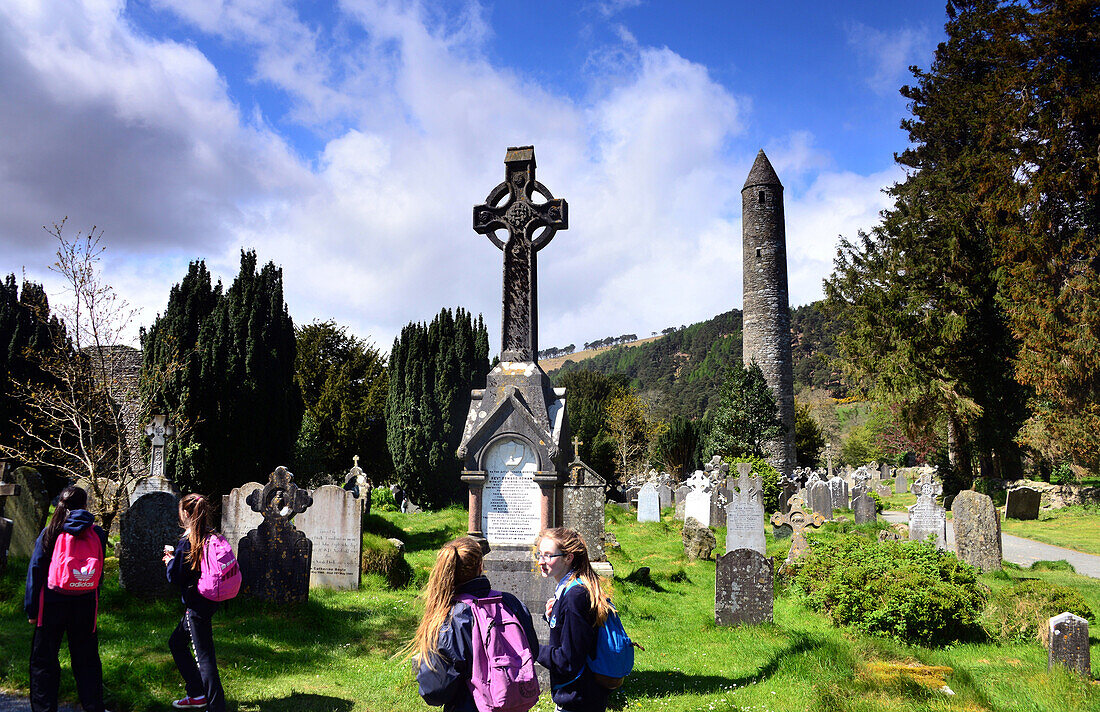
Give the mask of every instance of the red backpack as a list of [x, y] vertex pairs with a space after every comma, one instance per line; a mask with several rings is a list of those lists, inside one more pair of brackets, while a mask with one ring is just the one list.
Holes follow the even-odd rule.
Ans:
[[63, 594], [74, 595], [87, 593], [97, 589], [102, 576], [104, 559], [101, 539], [92, 527], [88, 527], [77, 536], [64, 532], [57, 537], [48, 570], [47, 585], [49, 589]]
[[469, 686], [479, 712], [525, 712], [537, 703], [540, 692], [539, 682], [534, 667], [534, 658], [525, 632], [517, 617], [505, 606], [500, 592], [490, 591], [487, 597], [478, 598], [469, 594], [457, 595], [455, 600], [466, 603], [473, 613], [472, 642], [473, 659]]

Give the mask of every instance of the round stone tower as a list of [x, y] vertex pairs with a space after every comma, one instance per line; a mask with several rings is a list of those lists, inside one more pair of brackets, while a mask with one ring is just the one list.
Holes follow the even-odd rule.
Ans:
[[742, 190], [743, 218], [743, 360], [747, 367], [755, 359], [775, 396], [785, 435], [767, 444], [769, 460], [783, 476], [789, 476], [796, 465], [794, 415], [793, 374], [783, 200], [783, 186], [762, 149], [758, 154]]

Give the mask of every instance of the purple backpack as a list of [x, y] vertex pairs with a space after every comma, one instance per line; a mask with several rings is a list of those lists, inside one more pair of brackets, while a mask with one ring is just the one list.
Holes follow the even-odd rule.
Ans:
[[534, 659], [524, 628], [516, 616], [505, 606], [500, 592], [491, 590], [486, 597], [480, 598], [467, 594], [460, 594], [455, 600], [467, 603], [473, 614], [472, 646], [473, 656], [469, 686], [479, 712], [525, 712], [535, 705], [541, 692], [534, 666]]
[[219, 534], [210, 534], [205, 541], [197, 588], [200, 595], [212, 601], [224, 601], [234, 598], [240, 590], [242, 579], [240, 568], [228, 541]]

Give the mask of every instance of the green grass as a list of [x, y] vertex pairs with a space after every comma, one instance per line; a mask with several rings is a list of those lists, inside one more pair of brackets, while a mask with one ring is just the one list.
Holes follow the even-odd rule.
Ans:
[[[1100, 689], [1060, 670], [1046, 671], [1046, 651], [1038, 644], [970, 644], [938, 649], [909, 646], [836, 627], [789, 594], [775, 598], [775, 623], [756, 627], [718, 628], [713, 617], [715, 562], [685, 560], [678, 524], [667, 511], [661, 523], [638, 524], [631, 513], [608, 507], [609, 527], [622, 546], [608, 553], [616, 571], [615, 600], [631, 637], [646, 647], [623, 689], [612, 694], [611, 710], [751, 710], [756, 711], [851, 710], [1035, 712], [1100, 709]], [[413, 632], [421, 608], [414, 589], [388, 591], [375, 576], [367, 578], [360, 592], [313, 591], [308, 605], [282, 609], [245, 600], [230, 602], [215, 619], [215, 640], [230, 710], [241, 712], [401, 712], [430, 709], [419, 699], [409, 664], [392, 660], [392, 655]], [[140, 602], [119, 591], [112, 559], [101, 606], [100, 636], [111, 709], [168, 711], [168, 701], [184, 694], [165, 642], [181, 613], [178, 601]], [[424, 581], [439, 544], [465, 530], [464, 510], [410, 515], [388, 514], [371, 519], [372, 532], [403, 539], [416, 581]], [[0, 687], [26, 691], [30, 632], [21, 609], [24, 562], [14, 561], [0, 581]], [[946, 680], [956, 696], [926, 689], [904, 678], [891, 681], [874, 676], [872, 663], [919, 663], [953, 668]], [[1036, 577], [1077, 588], [1100, 613], [1100, 582], [1063, 571], [1022, 570], [982, 576], [982, 583], [996, 589], [1021, 578]], [[783, 558], [790, 540], [774, 541], [768, 531], [768, 553]], [[70, 674], [62, 674], [62, 699], [76, 698]], [[852, 525], [832, 523], [811, 536], [832, 536]], [[643, 565], [650, 568], [649, 580], [629, 576]], [[1092, 636], [1092, 659], [1100, 661], [1100, 643]], [[548, 712], [553, 709], [546, 694], [536, 710]], [[721, 552], [725, 532], [715, 531]]]
[[1100, 508], [1076, 505], [1054, 510], [1040, 510], [1038, 520], [1026, 520], [1002, 519], [1002, 531], [1007, 533], [1045, 543], [1096, 555], [1100, 555]]

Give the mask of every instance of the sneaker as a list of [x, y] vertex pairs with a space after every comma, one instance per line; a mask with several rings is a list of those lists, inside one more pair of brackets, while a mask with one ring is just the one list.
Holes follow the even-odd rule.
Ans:
[[178, 709], [186, 709], [205, 708], [207, 703], [206, 696], [200, 696], [198, 697], [186, 697], [172, 701], [172, 707]]

